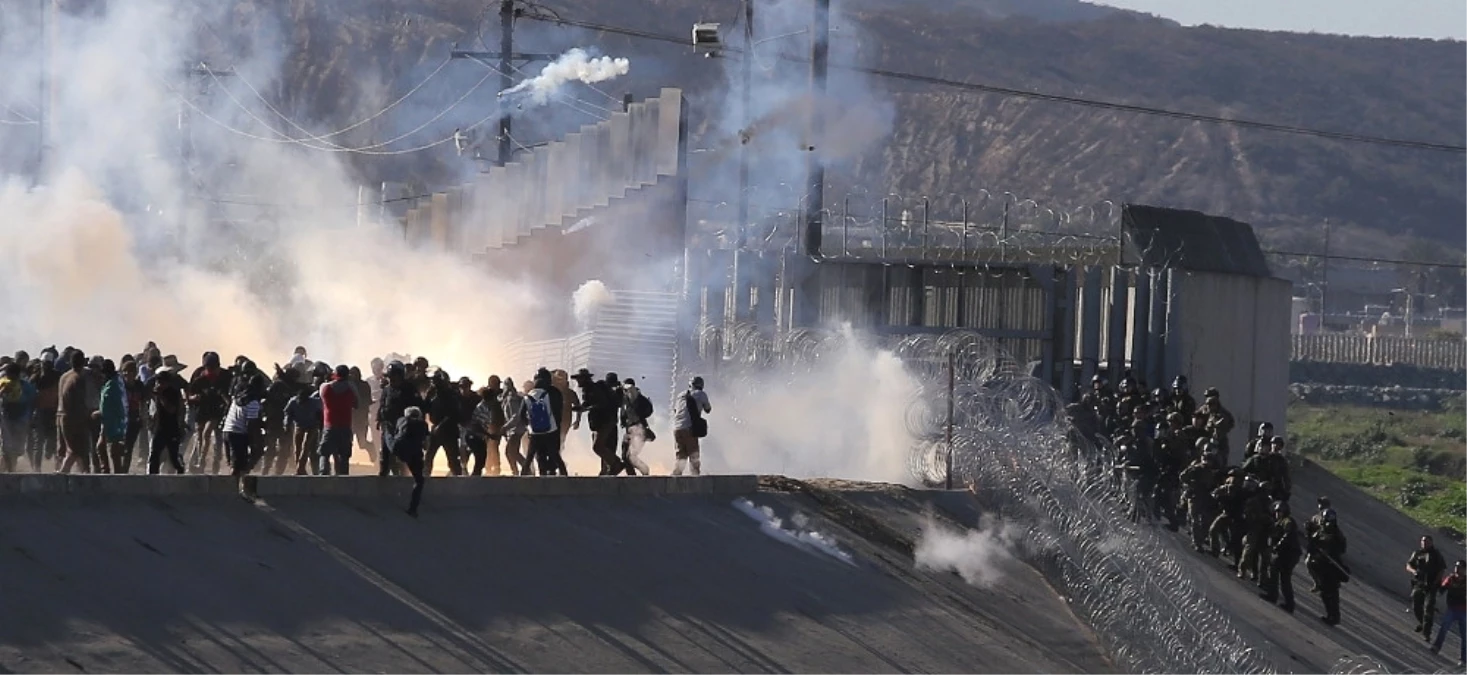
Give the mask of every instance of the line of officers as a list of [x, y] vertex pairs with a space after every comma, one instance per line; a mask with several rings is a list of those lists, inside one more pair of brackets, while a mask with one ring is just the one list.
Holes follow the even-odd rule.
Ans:
[[1236, 423], [1216, 387], [1205, 390], [1201, 406], [1194, 402], [1185, 376], [1175, 377], [1169, 390], [1159, 388], [1149, 393], [1128, 371], [1114, 393], [1103, 375], [1093, 377], [1090, 390], [1068, 409], [1078, 430], [1097, 442], [1095, 447], [1114, 449], [1092, 458], [1098, 467], [1108, 466], [1122, 477], [1131, 496], [1133, 520], [1161, 521], [1173, 532], [1185, 527], [1194, 550], [1217, 558], [1226, 555], [1238, 578], [1257, 582], [1261, 597], [1292, 613], [1296, 607], [1291, 575], [1303, 560], [1326, 609], [1320, 619], [1330, 626], [1340, 622], [1339, 589], [1351, 576], [1344, 558], [1348, 542], [1326, 497], [1302, 530], [1289, 510], [1292, 482], [1283, 437], [1275, 435], [1273, 425], [1264, 421], [1245, 447], [1240, 464], [1231, 464], [1228, 436]]

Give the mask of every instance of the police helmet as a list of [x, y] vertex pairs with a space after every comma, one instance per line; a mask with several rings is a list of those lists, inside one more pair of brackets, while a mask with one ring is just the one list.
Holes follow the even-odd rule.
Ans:
[[[1260, 423], [1258, 427], [1258, 436], [1264, 436], [1265, 434], [1263, 433], [1265, 430], [1270, 431], [1274, 428], [1272, 423], [1266, 421]], [[1273, 434], [1266, 434], [1271, 436]]]
[[1204, 393], [1204, 399], [1211, 398], [1220, 398], [1220, 394], [1219, 390], [1215, 387], [1211, 387], [1206, 389]]
[[406, 373], [406, 366], [401, 361], [393, 360], [386, 366], [386, 374], [390, 377], [404, 377]]
[[1105, 379], [1104, 375], [1098, 374], [1093, 375], [1091, 379], [1092, 384], [1104, 383]]
[[1186, 376], [1182, 375], [1178, 375], [1173, 379], [1171, 387], [1175, 390], [1181, 390], [1185, 391], [1188, 387], [1188, 380]]
[[1325, 496], [1320, 496], [1317, 500], [1317, 506], [1321, 509], [1329, 509], [1331, 505], [1329, 497]]
[[1169, 413], [1166, 418], [1167, 422], [1171, 423], [1178, 422], [1184, 423], [1185, 419], [1183, 415], [1179, 412], [1174, 412]]
[[1287, 502], [1281, 500], [1273, 503], [1272, 510], [1275, 514], [1284, 515], [1289, 515], [1290, 509]]

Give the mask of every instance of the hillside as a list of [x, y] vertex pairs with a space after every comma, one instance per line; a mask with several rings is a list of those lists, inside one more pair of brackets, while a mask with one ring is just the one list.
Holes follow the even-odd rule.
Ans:
[[[869, 194], [927, 195], [939, 200], [1006, 191], [1070, 209], [1110, 198], [1199, 209], [1251, 221], [1278, 247], [1320, 249], [1323, 220], [1333, 223], [1336, 252], [1397, 254], [1417, 236], [1460, 250], [1467, 211], [1461, 186], [1467, 181], [1462, 154], [1398, 149], [971, 92], [883, 78], [862, 78], [843, 71], [832, 73], [832, 87], [859, 93], [847, 101], [854, 110], [894, 104], [889, 133], [878, 143], [861, 145], [832, 176], [832, 183], [862, 185]], [[832, 61], [1013, 88], [1336, 131], [1461, 145], [1464, 141], [1467, 59], [1462, 43], [1182, 27], [1173, 22], [1068, 0], [968, 0], [964, 2], [836, 0]], [[238, 0], [228, 20], [230, 47], [205, 39], [223, 61], [285, 39], [284, 78], [270, 95], [323, 129], [337, 128], [420, 81], [453, 47], [480, 49], [479, 29], [497, 47], [497, 19], [482, 0], [383, 0], [367, 3], [314, 0]], [[694, 57], [689, 46], [522, 20], [517, 31], [517, 49], [552, 52], [583, 44], [633, 59], [632, 75], [604, 86], [611, 96], [580, 90], [585, 100], [606, 108], [624, 91], [645, 97], [661, 86], [681, 86], [690, 94], [696, 143], [726, 143], [730, 134], [715, 124], [725, 108], [726, 62]], [[679, 37], [697, 20], [719, 20], [734, 35], [735, 0], [644, 0], [636, 13], [619, 4], [588, 0], [543, 0], [565, 18]], [[461, 61], [390, 118], [392, 129], [410, 129], [445, 106], [481, 76], [482, 67]], [[440, 155], [388, 160], [355, 157], [356, 168], [371, 177], [443, 182], [470, 170], [446, 147]], [[802, 51], [808, 6], [788, 0], [768, 11], [783, 22], [764, 50]], [[542, 140], [592, 119], [584, 114], [558, 109], [518, 122], [516, 138]], [[800, 63], [762, 62], [758, 77], [799, 76]], [[439, 124], [447, 131], [481, 116], [478, 108], [457, 110]], [[390, 132], [369, 124], [362, 132]]]

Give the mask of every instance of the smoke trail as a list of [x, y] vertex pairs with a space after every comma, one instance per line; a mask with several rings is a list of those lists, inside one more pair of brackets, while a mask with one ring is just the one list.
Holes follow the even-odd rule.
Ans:
[[629, 59], [604, 56], [592, 57], [582, 48], [572, 48], [545, 68], [536, 77], [525, 80], [498, 95], [502, 98], [519, 98], [521, 94], [536, 105], [544, 105], [559, 88], [572, 81], [593, 84], [614, 78], [629, 73]]

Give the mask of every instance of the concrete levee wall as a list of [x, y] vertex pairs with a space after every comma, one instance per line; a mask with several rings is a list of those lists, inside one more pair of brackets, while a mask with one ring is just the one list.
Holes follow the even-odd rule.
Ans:
[[[474, 498], [507, 497], [703, 495], [708, 496], [736, 496], [754, 493], [760, 488], [758, 475], [713, 475], [709, 476], [557, 477], [428, 478], [424, 499], [436, 497]], [[0, 495], [188, 496], [208, 495], [229, 496], [236, 494], [237, 484], [233, 477], [197, 475], [167, 476], [124, 475], [10, 474], [0, 476]], [[328, 477], [306, 476], [274, 476], [249, 478], [260, 497], [378, 497], [394, 500], [411, 490], [411, 479], [399, 477], [385, 478], [365, 475]]]
[[1276, 433], [1285, 435], [1291, 346], [1289, 327], [1291, 291], [1289, 282], [1279, 279], [1172, 270], [1172, 281], [1178, 300], [1168, 342], [1175, 365], [1173, 373], [1188, 376], [1194, 394], [1199, 398], [1207, 387], [1219, 388], [1224, 406], [1234, 414], [1237, 424], [1230, 436], [1231, 460], [1238, 461], [1251, 429], [1264, 420], [1274, 423]]

